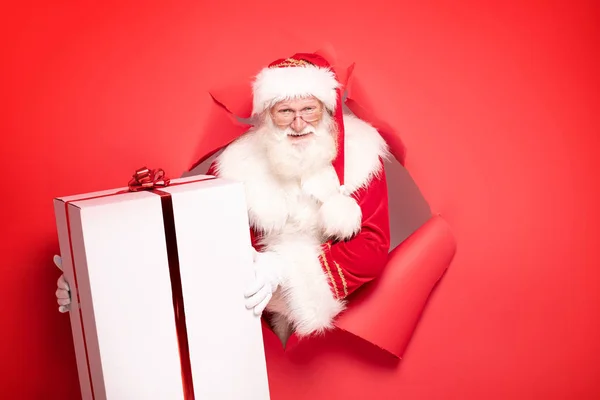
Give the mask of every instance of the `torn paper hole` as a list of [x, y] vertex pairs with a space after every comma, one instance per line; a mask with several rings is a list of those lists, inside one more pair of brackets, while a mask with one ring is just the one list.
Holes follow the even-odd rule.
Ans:
[[[456, 244], [450, 228], [443, 218], [433, 213], [418, 187], [404, 166], [406, 150], [396, 129], [377, 117], [365, 91], [353, 76], [353, 65], [348, 70], [347, 77], [349, 85], [344, 95], [344, 110], [374, 125], [388, 143], [393, 157], [385, 164], [388, 186], [391, 238], [390, 257], [381, 277], [357, 290], [349, 299], [350, 303], [346, 311], [337, 318], [335, 325], [340, 329], [361, 338], [396, 357], [401, 358], [435, 287], [447, 269], [454, 255]], [[202, 144], [203, 156], [196, 161], [184, 176], [205, 174], [211, 164], [225, 146], [251, 126], [251, 122], [243, 112], [248, 106], [248, 98], [233, 96], [244, 92], [240, 89], [233, 91], [223, 90], [212, 93], [215, 104], [210, 132], [226, 132], [218, 139], [209, 139]], [[292, 351], [301, 344], [292, 336], [286, 347], [286, 351]]]

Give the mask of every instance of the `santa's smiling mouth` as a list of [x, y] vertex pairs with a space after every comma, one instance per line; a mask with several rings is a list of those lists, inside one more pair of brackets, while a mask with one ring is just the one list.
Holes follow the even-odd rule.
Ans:
[[290, 133], [288, 134], [288, 138], [290, 138], [290, 140], [294, 140], [294, 141], [302, 139], [309, 137], [313, 135], [313, 132], [307, 132], [299, 133], [293, 132], [295, 133]]

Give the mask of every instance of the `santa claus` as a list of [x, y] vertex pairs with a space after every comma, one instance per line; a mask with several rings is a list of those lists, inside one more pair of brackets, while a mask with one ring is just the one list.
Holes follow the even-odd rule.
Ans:
[[[254, 255], [255, 280], [245, 293], [247, 308], [258, 315], [263, 315], [284, 343], [294, 331], [299, 338], [324, 332], [333, 326], [334, 318], [345, 309], [346, 298], [362, 285], [377, 277], [386, 264], [390, 243], [387, 186], [383, 163], [389, 149], [376, 128], [342, 110], [342, 86], [325, 59], [315, 54], [297, 54], [291, 57], [274, 61], [258, 74], [253, 84], [253, 128], [227, 146], [215, 159], [207, 174], [244, 182]], [[69, 285], [61, 275], [56, 294], [60, 312], [68, 311], [70, 302]], [[60, 257], [56, 256], [55, 262], [60, 268]]]

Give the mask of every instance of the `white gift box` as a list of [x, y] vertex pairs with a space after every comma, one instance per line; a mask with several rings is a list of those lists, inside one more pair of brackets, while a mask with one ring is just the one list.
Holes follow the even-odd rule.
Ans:
[[[54, 203], [64, 274], [70, 285], [72, 302], [70, 316], [81, 390], [83, 399], [104, 400], [128, 400], [229, 399], [261, 400], [270, 399], [260, 318], [245, 308], [243, 292], [253, 277], [251, 243], [243, 185], [205, 175], [171, 180], [169, 186], [134, 192], [124, 188], [54, 199]], [[186, 353], [186, 340], [189, 348], [189, 358]]]

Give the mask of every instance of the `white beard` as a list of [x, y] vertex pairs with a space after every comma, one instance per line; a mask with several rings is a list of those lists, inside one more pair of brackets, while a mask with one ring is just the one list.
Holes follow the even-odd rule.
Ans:
[[267, 116], [264, 126], [260, 128], [258, 134], [262, 136], [267, 158], [273, 173], [283, 180], [295, 180], [326, 167], [331, 164], [337, 153], [335, 120], [326, 112], [317, 126], [308, 125], [302, 133], [313, 133], [312, 137], [305, 139], [296, 144], [286, 137], [295, 133], [291, 128], [281, 129], [274, 124], [270, 116]]

